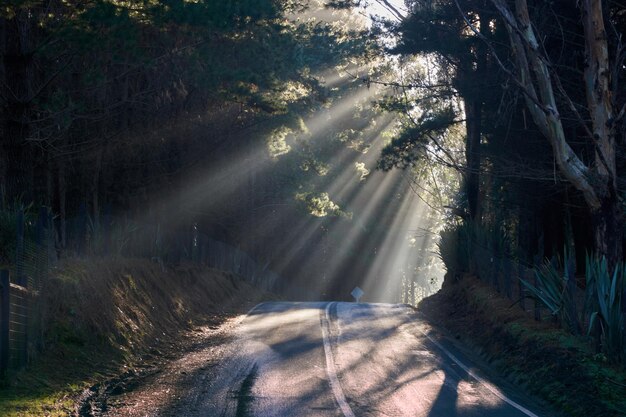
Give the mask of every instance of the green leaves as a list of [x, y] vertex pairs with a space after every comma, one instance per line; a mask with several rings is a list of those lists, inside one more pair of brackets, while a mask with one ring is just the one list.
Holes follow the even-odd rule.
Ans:
[[413, 165], [425, 151], [425, 147], [431, 143], [439, 141], [450, 126], [456, 123], [456, 114], [452, 108], [448, 107], [447, 108], [425, 112], [412, 126], [406, 126], [383, 150], [378, 165], [379, 169], [386, 171], [390, 170], [395, 167], [407, 168]]
[[568, 328], [574, 333], [578, 332], [579, 325], [574, 298], [568, 289], [569, 281], [574, 275], [568, 272], [569, 259], [569, 255], [566, 250], [563, 265], [565, 266], [561, 268], [558, 262], [553, 262], [547, 261], [534, 271], [537, 284], [535, 285], [525, 280], [520, 278], [521, 283], [529, 293], [529, 297], [538, 300], [549, 310], [552, 315], [557, 317], [562, 326]]
[[298, 193], [296, 196], [296, 200], [304, 203], [308, 212], [315, 217], [338, 216], [348, 216], [350, 215], [342, 211], [338, 204], [332, 201], [327, 192], [317, 193]]
[[624, 349], [624, 317], [621, 310], [622, 298], [624, 290], [625, 268], [624, 263], [618, 263], [611, 273], [606, 259], [588, 255], [586, 259], [586, 309], [590, 314], [589, 321], [588, 334], [592, 333], [595, 327], [599, 326], [601, 346], [607, 357], [617, 361], [622, 361], [626, 359]]
[[535, 298], [542, 302], [547, 309], [555, 316], [559, 315], [563, 310], [563, 302], [564, 286], [559, 271], [548, 264], [535, 271], [535, 275], [537, 279], [538, 285], [536, 286], [521, 278], [522, 285], [531, 293], [531, 298]]

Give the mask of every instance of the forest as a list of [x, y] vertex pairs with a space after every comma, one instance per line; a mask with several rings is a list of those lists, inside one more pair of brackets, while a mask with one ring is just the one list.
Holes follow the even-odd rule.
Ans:
[[348, 300], [355, 285], [364, 288], [367, 300], [416, 305], [424, 298], [473, 274], [539, 321], [546, 320], [585, 340], [611, 364], [626, 364], [626, 265], [624, 257], [626, 194], [626, 5], [620, 0], [232, 0], [4, 0], [0, 10], [0, 265], [38, 262], [27, 249], [46, 244], [45, 264], [78, 257], [145, 257], [168, 265], [205, 256], [202, 242], [215, 242], [238, 251], [278, 278], [265, 288], [297, 300]]

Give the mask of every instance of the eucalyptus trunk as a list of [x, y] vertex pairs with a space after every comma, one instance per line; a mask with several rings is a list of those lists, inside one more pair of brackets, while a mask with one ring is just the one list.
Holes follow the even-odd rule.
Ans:
[[[535, 27], [531, 21], [526, 0], [516, 0], [514, 13], [505, 0], [492, 0], [504, 21], [508, 31], [512, 50], [516, 61], [516, 73], [512, 78], [522, 90], [526, 104], [536, 125], [552, 146], [554, 156], [562, 176], [582, 193], [591, 214], [594, 237], [594, 249], [600, 255], [606, 256], [612, 269], [622, 259], [623, 217], [617, 187], [615, 114], [612, 101], [611, 78], [619, 76], [611, 70], [603, 11], [602, 0], [584, 0], [579, 3], [584, 31], [586, 64], [583, 80], [585, 90], [587, 118], [580, 114], [577, 106], [567, 94], [542, 47], [535, 32]], [[586, 129], [586, 137], [595, 150], [595, 160], [590, 164], [582, 160], [573, 150], [564, 132], [559, 106], [563, 101], [576, 116]], [[556, 99], [555, 89], [561, 92], [561, 100]]]

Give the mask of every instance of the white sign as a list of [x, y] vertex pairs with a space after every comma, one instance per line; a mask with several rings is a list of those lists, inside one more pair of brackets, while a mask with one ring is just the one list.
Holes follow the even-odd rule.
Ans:
[[357, 286], [352, 290], [351, 295], [355, 298], [355, 302], [359, 303], [360, 302], [360, 298], [363, 296], [364, 292], [362, 289]]

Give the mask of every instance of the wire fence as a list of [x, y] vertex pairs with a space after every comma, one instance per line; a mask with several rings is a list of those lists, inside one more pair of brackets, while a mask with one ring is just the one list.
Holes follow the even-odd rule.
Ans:
[[238, 275], [255, 287], [268, 291], [277, 291], [280, 280], [278, 275], [269, 269], [269, 262], [259, 263], [243, 250], [230, 244], [212, 238], [199, 232], [197, 224], [179, 224], [174, 227], [157, 222], [145, 222], [134, 220], [126, 216], [112, 216], [106, 213], [94, 222], [81, 205], [78, 216], [67, 221], [63, 233], [57, 233], [59, 222], [55, 222], [51, 212], [43, 207], [36, 215], [23, 209], [18, 209], [15, 214], [15, 263], [11, 267], [0, 271], [0, 377], [6, 376], [9, 371], [23, 368], [44, 348], [44, 335], [41, 297], [51, 270], [58, 263], [59, 257], [113, 256], [149, 259], [160, 264], [163, 268], [183, 262], [190, 262]]

